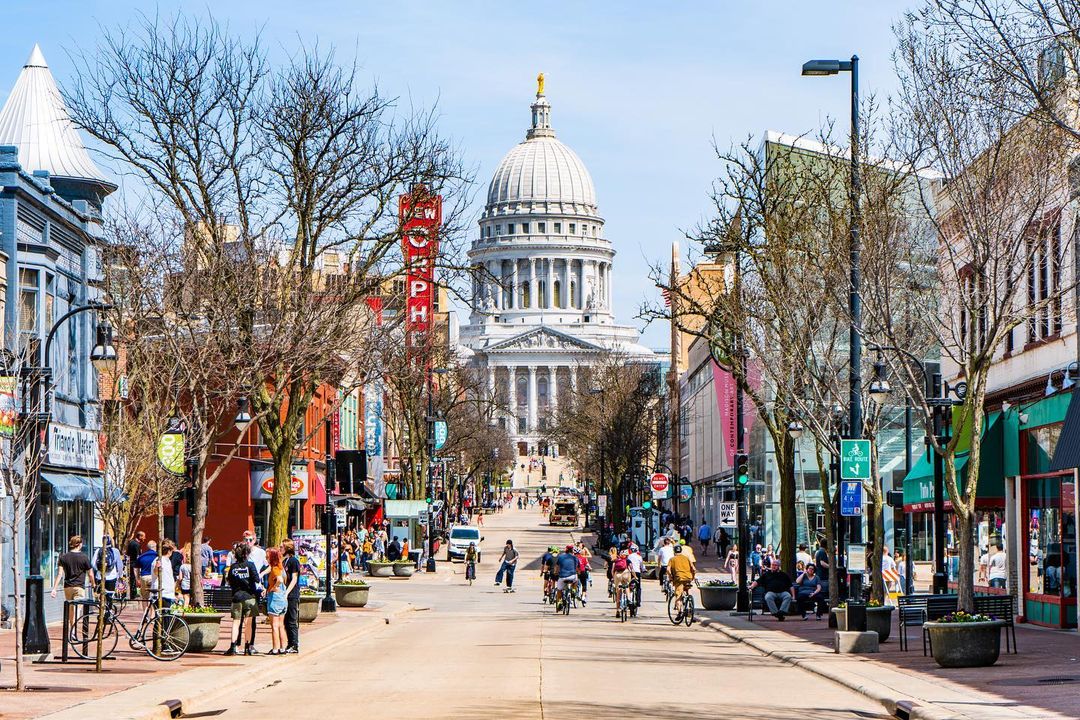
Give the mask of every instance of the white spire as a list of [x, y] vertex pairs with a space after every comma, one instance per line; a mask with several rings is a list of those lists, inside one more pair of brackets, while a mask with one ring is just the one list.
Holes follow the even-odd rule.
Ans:
[[74, 125], [39, 46], [35, 45], [0, 113], [0, 145], [17, 145], [20, 165], [28, 172], [44, 170], [57, 177], [91, 180], [115, 187], [90, 158]]

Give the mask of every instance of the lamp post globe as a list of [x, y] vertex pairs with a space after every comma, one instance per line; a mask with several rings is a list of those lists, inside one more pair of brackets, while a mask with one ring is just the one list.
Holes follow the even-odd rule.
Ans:
[[790, 438], [794, 440], [801, 438], [804, 432], [804, 427], [800, 420], [794, 420], [788, 423], [787, 431]]

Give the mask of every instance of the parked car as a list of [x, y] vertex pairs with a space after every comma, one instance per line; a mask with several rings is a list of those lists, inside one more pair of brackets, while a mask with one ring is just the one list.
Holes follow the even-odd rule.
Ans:
[[480, 545], [484, 539], [480, 534], [479, 528], [475, 526], [454, 526], [450, 531], [447, 546], [447, 562], [457, 559], [464, 560], [465, 554], [470, 544], [475, 542], [478, 552], [477, 561], [480, 562]]

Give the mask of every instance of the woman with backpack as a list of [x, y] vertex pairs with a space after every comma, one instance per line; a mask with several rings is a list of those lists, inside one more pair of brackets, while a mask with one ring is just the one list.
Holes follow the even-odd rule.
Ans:
[[[257, 586], [259, 577], [258, 570], [249, 559], [250, 547], [246, 542], [235, 543], [232, 554], [233, 562], [226, 568], [224, 581], [232, 591], [231, 616], [232, 620], [231, 641], [230, 646], [225, 655], [236, 655], [239, 649], [246, 617], [254, 620], [258, 612], [257, 596], [258, 592]], [[257, 654], [254, 644], [255, 625], [253, 621], [251, 635], [245, 649], [245, 654], [251, 655]]]

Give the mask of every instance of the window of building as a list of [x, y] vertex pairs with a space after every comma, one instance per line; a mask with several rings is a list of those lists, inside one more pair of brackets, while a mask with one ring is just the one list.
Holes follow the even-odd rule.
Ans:
[[502, 226], [498, 224], [496, 225], [495, 226], [495, 235], [499, 237], [502, 233]]
[[544, 222], [538, 222], [538, 232], [542, 234], [546, 232], [546, 223]]
[[525, 222], [521, 223], [521, 233], [524, 234], [528, 234], [529, 232], [529, 224], [528, 222]]
[[519, 307], [526, 308], [530, 307], [531, 296], [530, 289], [530, 282], [526, 280], [521, 282], [519, 286]]
[[1027, 275], [1027, 294], [1030, 316], [1028, 323], [1027, 342], [1032, 343], [1060, 334], [1063, 325], [1061, 292], [1062, 262], [1062, 248], [1060, 219], [1056, 218], [1053, 222], [1042, 223], [1038, 230], [1028, 236], [1026, 250], [1029, 263]]
[[592, 227], [592, 233], [593, 237], [597, 237], [598, 235], [598, 226], [594, 225]]
[[510, 222], [507, 226], [508, 229], [507, 232], [508, 235], [511, 235], [515, 234], [515, 224]]
[[1031, 478], [1026, 480], [1027, 495], [1026, 534], [1029, 540], [1028, 553], [1027, 593], [1041, 595], [1054, 595], [1067, 598], [1075, 597], [1076, 587], [1076, 573], [1075, 514], [1072, 504], [1062, 504], [1062, 498], [1074, 496], [1074, 480], [1070, 477], [1055, 477]]
[[570, 223], [569, 226], [569, 234], [573, 235], [576, 234], [576, 223]]
[[960, 318], [961, 337], [966, 350], [976, 352], [985, 345], [987, 330], [987, 286], [985, 275], [966, 270], [961, 278], [963, 294], [961, 301]]
[[27, 348], [30, 342], [37, 339], [39, 334], [38, 285], [39, 281], [39, 271], [34, 269], [20, 268], [19, 273], [20, 290], [19, 301], [19, 328], [22, 347]]
[[554, 233], [557, 234], [561, 234], [562, 232], [562, 223], [560, 222], [555, 222], [554, 225]]

